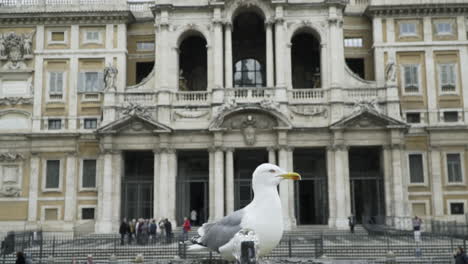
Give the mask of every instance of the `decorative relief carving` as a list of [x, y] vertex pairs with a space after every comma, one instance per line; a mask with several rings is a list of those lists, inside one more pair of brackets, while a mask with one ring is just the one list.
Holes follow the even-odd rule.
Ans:
[[9, 32], [11, 33], [0, 34], [0, 60], [7, 61], [3, 68], [8, 70], [9, 69], [13, 70], [26, 68], [26, 63], [25, 65], [24, 60], [32, 59], [33, 55], [32, 46], [32, 40], [34, 32], [27, 34], [18, 34], [13, 32]]
[[175, 110], [174, 112], [175, 116], [179, 117], [180, 118], [188, 118], [193, 119], [203, 117], [209, 114], [209, 111], [207, 110], [194, 110], [186, 109], [183, 109], [179, 110]]
[[118, 72], [117, 68], [111, 65], [110, 65], [104, 68], [104, 80], [105, 86], [104, 91], [116, 91], [117, 87], [116, 86], [116, 79]]
[[377, 98], [373, 98], [375, 99], [371, 99], [357, 100], [355, 101], [353, 107], [353, 111], [351, 112], [357, 112], [363, 110], [368, 110], [376, 112], [380, 114], [382, 114], [382, 110], [380, 109]]
[[328, 109], [325, 107], [321, 106], [317, 107], [311, 106], [290, 106], [289, 108], [292, 113], [303, 116], [320, 116], [327, 117], [328, 115]]
[[0, 196], [7, 197], [16, 197], [20, 196], [21, 190], [19, 187], [15, 186], [11, 186], [5, 185], [6, 186], [2, 186], [2, 187], [0, 190]]
[[386, 65], [385, 68], [385, 76], [386, 84], [389, 85], [396, 85], [396, 80], [397, 70], [398, 70], [396, 65], [393, 60], [389, 60]]
[[280, 111], [280, 104], [277, 102], [270, 99], [264, 99], [259, 103], [261, 107], [267, 110], [273, 110]]
[[121, 111], [122, 115], [127, 116], [133, 116], [137, 115], [148, 119], [152, 119], [152, 116], [149, 107], [146, 107], [136, 104], [129, 102], [131, 103], [129, 103], [123, 107]]
[[16, 153], [0, 153], [0, 162], [11, 162], [20, 161], [24, 160], [24, 156], [20, 154]]
[[15, 97], [6, 97], [4, 98], [0, 98], [0, 105], [13, 106], [18, 105], [22, 105], [33, 104], [33, 98]]
[[237, 103], [234, 97], [228, 96], [227, 95], [224, 99], [224, 103], [220, 106], [219, 107], [217, 111], [216, 115], [218, 115], [224, 112], [228, 111], [237, 107]]

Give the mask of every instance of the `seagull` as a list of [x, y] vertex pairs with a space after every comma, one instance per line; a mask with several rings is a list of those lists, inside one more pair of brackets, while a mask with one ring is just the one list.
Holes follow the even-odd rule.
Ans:
[[259, 257], [267, 255], [277, 246], [283, 235], [283, 220], [281, 203], [277, 188], [280, 182], [286, 179], [295, 180], [300, 180], [301, 176], [297, 173], [291, 172], [287, 172], [276, 165], [265, 163], [257, 167], [253, 173], [252, 182], [252, 187], [254, 194], [252, 202], [245, 207], [226, 216], [218, 221], [204, 224], [198, 230], [198, 236], [194, 237], [191, 241], [194, 245], [188, 247], [189, 251], [211, 250], [219, 253], [223, 259], [232, 261], [236, 259], [237, 246], [236, 235], [246, 230], [250, 230], [254, 232], [258, 240], [258, 250], [255, 254]]

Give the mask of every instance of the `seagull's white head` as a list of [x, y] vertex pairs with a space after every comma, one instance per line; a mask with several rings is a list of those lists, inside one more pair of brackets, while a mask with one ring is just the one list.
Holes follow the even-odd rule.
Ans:
[[252, 186], [254, 190], [260, 186], [271, 187], [275, 187], [283, 180], [287, 179], [296, 180], [300, 180], [301, 176], [297, 173], [291, 172], [287, 172], [281, 168], [273, 164], [265, 163], [257, 167], [253, 173]]

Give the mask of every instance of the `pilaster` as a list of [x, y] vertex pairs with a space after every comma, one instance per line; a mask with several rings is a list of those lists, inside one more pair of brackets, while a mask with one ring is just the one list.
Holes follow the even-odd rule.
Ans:
[[328, 227], [334, 228], [336, 224], [337, 205], [336, 204], [336, 195], [335, 191], [336, 187], [335, 161], [335, 148], [332, 146], [328, 146], [327, 149], [327, 169], [328, 189], [329, 211]]
[[428, 156], [430, 167], [430, 174], [432, 178], [432, 196], [433, 208], [432, 213], [435, 218], [444, 216], [443, 182], [442, 178], [441, 157], [441, 152], [439, 148], [432, 146], [429, 150], [429, 158]]
[[176, 188], [177, 166], [177, 157], [176, 150], [174, 149], [168, 149], [169, 173], [168, 177], [169, 176], [167, 188], [168, 190], [168, 198], [167, 202], [169, 207], [168, 210], [167, 218], [171, 220], [171, 222], [176, 224], [177, 225], [175, 218], [176, 218], [176, 193], [177, 195]]
[[77, 194], [76, 187], [77, 179], [79, 179], [78, 174], [76, 153], [69, 153], [67, 157], [66, 166], [66, 173], [65, 180], [66, 188], [65, 203], [64, 220], [70, 222], [75, 220], [76, 216], [75, 214], [76, 210], [76, 202]]
[[99, 208], [98, 217], [96, 224], [96, 233], [112, 233], [112, 211], [113, 207], [112, 203], [113, 182], [113, 152], [110, 150], [105, 150], [102, 155], [103, 163], [103, 169], [102, 180], [99, 182], [98, 191], [99, 194], [98, 199]]
[[160, 159], [160, 153], [159, 149], [155, 149], [154, 151], [153, 149], [154, 158], [153, 185], [153, 218], [158, 219], [162, 217], [160, 213], [160, 199], [159, 201], [160, 195], [161, 184], [160, 181], [161, 177], [160, 166], [161, 166]]
[[232, 47], [232, 24], [228, 22], [224, 24], [225, 35], [224, 33], [225, 41], [224, 45], [225, 47], [225, 76], [226, 88], [232, 88], [233, 86], [233, 68]]
[[225, 167], [226, 175], [226, 182], [225, 187], [226, 195], [226, 216], [234, 211], [234, 156], [234, 149], [232, 148], [227, 148], [226, 151], [226, 169]]
[[39, 188], [39, 176], [40, 158], [37, 153], [32, 153], [30, 159], [30, 166], [29, 187], [28, 210], [28, 222], [36, 222], [38, 213], [37, 209], [38, 205], [37, 204]]
[[284, 64], [285, 43], [284, 34], [285, 36], [284, 22], [283, 11], [283, 7], [279, 5], [276, 7], [275, 24], [275, 57], [276, 61], [275, 63], [276, 69], [275, 67], [276, 73], [276, 87], [285, 87]]
[[436, 90], [437, 88], [435, 80], [435, 76], [436, 72], [434, 66], [434, 57], [432, 48], [425, 49], [425, 63], [427, 80], [426, 84], [427, 90], [428, 117], [430, 126], [438, 123], [437, 108], [437, 95]]
[[221, 12], [220, 8], [214, 8], [213, 13], [213, 21], [214, 43], [214, 84], [215, 88], [222, 88], [223, 86], [223, 38], [222, 29]]
[[273, 22], [271, 21], [266, 21], [265, 25], [266, 31], [266, 75], [267, 79], [266, 84], [267, 87], [274, 87], [274, 58], [273, 37]]
[[393, 192], [390, 190], [393, 190], [393, 177], [392, 172], [393, 174], [392, 157], [392, 149], [390, 146], [386, 145], [383, 148], [384, 173], [385, 205], [386, 211], [386, 215], [389, 216], [393, 216], [395, 215], [394, 210], [394, 203]]
[[[282, 206], [283, 220], [285, 230], [291, 230], [292, 224], [292, 220], [290, 216], [290, 203], [289, 196], [290, 190], [288, 181], [284, 180], [280, 184], [279, 188], [280, 194], [280, 198]], [[281, 146], [278, 154], [279, 160], [279, 167], [283, 168], [283, 169], [287, 170], [289, 166], [289, 159], [290, 151], [287, 146]]]
[[[68, 130], [76, 130], [77, 128], [78, 103], [77, 85], [78, 81], [78, 58], [74, 56], [70, 60], [70, 70], [69, 74], [70, 78], [69, 86], [68, 99]], [[72, 44], [73, 42], [73, 25], [72, 27]], [[74, 40], [78, 43], [79, 39]]]
[[214, 220], [218, 220], [224, 217], [224, 153], [222, 148], [216, 147], [214, 151], [214, 183], [215, 187], [214, 194], [215, 201], [214, 202]]

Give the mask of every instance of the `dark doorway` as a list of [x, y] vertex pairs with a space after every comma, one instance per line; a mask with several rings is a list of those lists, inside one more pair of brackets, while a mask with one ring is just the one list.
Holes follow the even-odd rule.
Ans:
[[176, 182], [177, 186], [176, 203], [176, 219], [178, 223], [183, 223], [183, 217], [190, 217], [191, 211], [194, 210], [197, 214], [197, 221], [194, 225], [199, 225], [206, 222], [209, 215], [208, 205], [209, 169], [209, 157], [207, 151], [180, 151], [178, 154], [178, 173]]
[[138, 84], [152, 72], [154, 65], [155, 62], [153, 61], [149, 61], [151, 62], [137, 62], [136, 65], [136, 83]]
[[367, 217], [385, 215], [385, 203], [383, 175], [381, 152], [381, 148], [377, 147], [352, 147], [349, 152], [350, 185], [351, 189], [351, 209], [358, 222], [362, 222], [363, 217]]
[[257, 150], [236, 150], [234, 154], [234, 174], [235, 172], [234, 181], [234, 196], [235, 202], [234, 204], [235, 210], [242, 208], [249, 204], [253, 198], [253, 193], [251, 185], [252, 175], [254, 171], [260, 164], [268, 162], [268, 152], [262, 148]]
[[345, 61], [349, 68], [360, 77], [363, 79], [365, 78], [365, 73], [364, 58], [346, 58]]
[[265, 27], [264, 18], [252, 11], [247, 11], [238, 15], [234, 20], [233, 35], [232, 33], [233, 50], [234, 72], [233, 74], [235, 87], [262, 87], [266, 85], [265, 70], [266, 49], [265, 34]]
[[299, 89], [304, 88], [321, 88], [320, 59], [320, 45], [318, 40], [310, 33], [297, 33], [292, 39], [291, 55], [292, 65], [292, 80], [293, 88]]
[[180, 67], [179, 78], [179, 90], [184, 91], [202, 91], [207, 89], [207, 44], [205, 39], [200, 36], [191, 36], [183, 40], [180, 46], [180, 50], [179, 63]]
[[328, 220], [328, 187], [326, 165], [326, 159], [325, 150], [321, 149], [296, 149], [294, 152], [294, 170], [300, 173], [302, 177], [301, 182], [295, 182], [295, 208], [297, 223], [300, 225], [327, 224]]
[[124, 174], [122, 184], [122, 209], [121, 207], [122, 217], [127, 217], [128, 219], [147, 218], [153, 218], [153, 200], [154, 156], [153, 152], [128, 151], [124, 153]]

